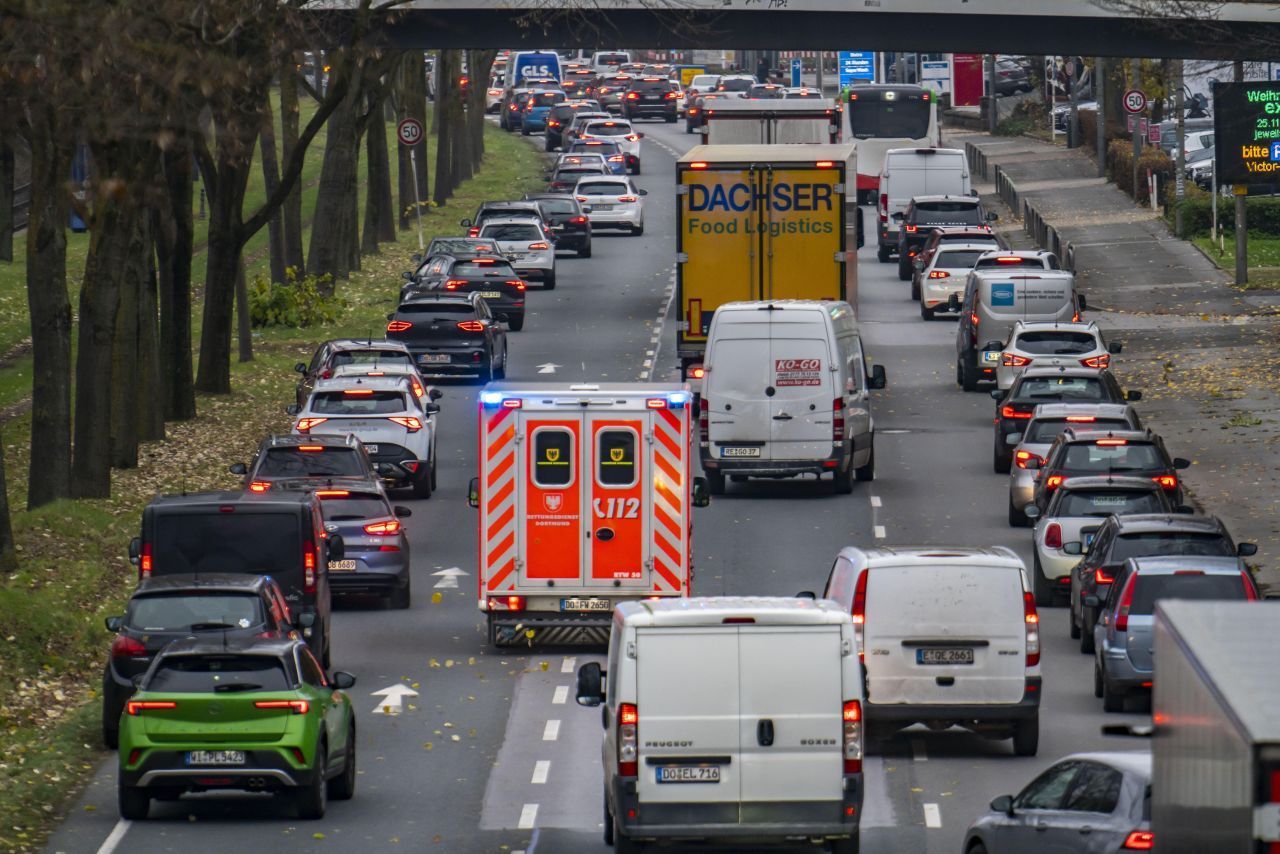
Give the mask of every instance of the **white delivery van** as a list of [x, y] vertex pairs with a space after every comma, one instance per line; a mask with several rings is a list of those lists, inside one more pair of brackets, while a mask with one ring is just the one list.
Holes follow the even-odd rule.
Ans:
[[646, 842], [672, 838], [744, 844], [804, 840], [826, 841], [828, 851], [856, 854], [862, 801], [862, 673], [855, 653], [853, 624], [848, 612], [829, 602], [806, 599], [723, 597], [622, 603], [615, 609], [605, 670], [597, 663], [583, 664], [578, 673], [577, 702], [588, 707], [602, 705], [605, 839], [620, 854], [634, 852]]
[[919, 722], [937, 730], [956, 725], [987, 736], [1012, 737], [1016, 756], [1034, 756], [1038, 746], [1038, 714], [1041, 692], [1039, 619], [1023, 563], [1008, 547], [962, 548], [940, 547], [863, 549], [848, 547], [838, 554], [823, 595], [851, 613], [866, 674], [864, 711], [870, 736], [885, 735]]
[[898, 250], [898, 227], [893, 218], [893, 214], [904, 212], [912, 198], [919, 196], [941, 195], [968, 196], [972, 191], [968, 164], [963, 150], [930, 147], [889, 149], [886, 153], [879, 181], [878, 218], [878, 258], [883, 264]]
[[717, 309], [709, 328], [700, 409], [700, 456], [711, 494], [723, 494], [726, 477], [789, 477], [809, 473], [831, 473], [836, 493], [851, 493], [854, 481], [874, 479], [874, 425], [869, 391], [886, 387], [885, 368], [866, 364], [854, 310], [847, 302], [822, 300], [779, 300], [726, 303]]

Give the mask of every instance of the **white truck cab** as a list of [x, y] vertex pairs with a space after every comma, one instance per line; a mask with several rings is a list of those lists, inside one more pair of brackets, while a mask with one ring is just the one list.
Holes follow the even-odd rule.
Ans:
[[636, 851], [643, 842], [671, 839], [745, 843], [821, 840], [841, 854], [857, 852], [862, 801], [862, 679], [850, 613], [831, 602], [799, 598], [717, 597], [624, 602], [615, 609], [606, 668], [590, 662], [579, 669], [577, 700], [583, 706], [602, 706], [605, 816], [605, 838], [619, 854]]

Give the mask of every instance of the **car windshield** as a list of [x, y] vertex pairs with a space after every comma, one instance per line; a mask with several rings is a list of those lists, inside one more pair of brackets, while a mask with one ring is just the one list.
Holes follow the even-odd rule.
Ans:
[[627, 185], [615, 182], [584, 182], [577, 185], [575, 192], [582, 195], [593, 196], [615, 196], [622, 195], [628, 192]]
[[[254, 473], [255, 477], [285, 478], [290, 477], [361, 476], [368, 474], [367, 468], [354, 448], [311, 445], [312, 446], [268, 448]], [[315, 450], [303, 450], [311, 447]]]
[[574, 143], [570, 149], [570, 153], [587, 153], [598, 154], [605, 156], [620, 153], [620, 147], [616, 142], [598, 141], [594, 141]]
[[498, 224], [485, 226], [482, 232], [483, 236], [491, 238], [501, 242], [506, 241], [534, 241], [541, 240], [543, 235], [537, 225], [514, 223], [512, 224]]
[[266, 621], [262, 599], [252, 593], [184, 593], [139, 595], [130, 602], [126, 623], [130, 628], [145, 632], [177, 632], [206, 629], [227, 628], [245, 629], [263, 625]]
[[335, 353], [330, 362], [333, 368], [349, 365], [413, 366], [413, 362], [409, 354], [400, 351], [382, 350], [352, 350]]
[[1152, 615], [1156, 600], [1169, 599], [1216, 600], [1241, 600], [1246, 598], [1246, 590], [1243, 577], [1238, 574], [1206, 574], [1189, 570], [1184, 572], [1149, 574], [1139, 574], [1134, 583], [1133, 594], [1129, 610], [1129, 615]]
[[1233, 546], [1222, 534], [1176, 531], [1155, 531], [1138, 533], [1123, 533], [1115, 540], [1109, 562], [1118, 563], [1132, 557], [1186, 555], [1191, 556], [1232, 556], [1236, 553]]
[[1161, 493], [1154, 490], [1146, 491], [1099, 490], [1070, 490], [1064, 493], [1057, 504], [1054, 512], [1056, 516], [1083, 517], [1165, 512], [1167, 508], [1161, 498]]
[[1102, 381], [1096, 377], [1081, 377], [1059, 376], [1027, 377], [1023, 376], [1012, 399], [1026, 402], [1031, 401], [1062, 400], [1075, 401], [1103, 401], [1107, 399]]
[[352, 521], [373, 518], [385, 518], [393, 515], [387, 501], [379, 495], [341, 490], [328, 490], [320, 496], [322, 500], [321, 507], [323, 517], [326, 522]]
[[185, 512], [176, 508], [174, 512], [156, 513], [153, 524], [153, 576], [205, 572], [247, 572], [272, 575], [280, 579], [290, 578], [301, 570], [301, 541], [297, 511], [278, 512], [230, 504], [233, 512], [226, 512], [216, 505]]
[[1110, 440], [1070, 443], [1066, 449], [1061, 464], [1061, 468], [1075, 472], [1119, 473], [1129, 471], [1149, 471], [1167, 467], [1158, 448], [1152, 443], [1114, 440], [1125, 444], [1101, 444]]
[[1097, 339], [1091, 334], [1086, 332], [1059, 330], [1024, 332], [1018, 335], [1015, 344], [1015, 349], [1034, 355], [1082, 355], [1098, 349]]
[[[1067, 417], [1056, 417], [1052, 418], [1037, 418], [1029, 425], [1022, 441], [1029, 444], [1051, 444], [1063, 430], [1071, 426], [1079, 426], [1084, 422], [1076, 421], [1069, 421]], [[1133, 429], [1125, 420], [1101, 419], [1096, 418], [1086, 424], [1090, 429], [1115, 430], [1122, 430]]]
[[616, 123], [593, 123], [587, 125], [585, 129], [586, 134], [594, 136], [624, 136], [632, 132], [629, 126]]
[[282, 662], [272, 656], [260, 655], [192, 655], [164, 657], [146, 684], [145, 690], [160, 693], [231, 693], [239, 691], [286, 691], [292, 688], [286, 675]]
[[977, 260], [985, 250], [979, 249], [972, 250], [951, 250], [939, 252], [933, 265], [938, 268], [955, 269], [965, 269], [972, 268]]
[[482, 261], [467, 260], [456, 262], [451, 271], [451, 275], [466, 276], [470, 277], [481, 276], [488, 278], [515, 277], [515, 272], [508, 262], [486, 259]]
[[983, 222], [979, 206], [963, 201], [934, 201], [915, 203], [913, 221], [917, 223], [930, 224], [977, 224]]
[[363, 389], [347, 389], [340, 391], [325, 391], [313, 393], [308, 408], [310, 412], [321, 415], [334, 415], [359, 416], [387, 414], [401, 412], [406, 409], [403, 392]]

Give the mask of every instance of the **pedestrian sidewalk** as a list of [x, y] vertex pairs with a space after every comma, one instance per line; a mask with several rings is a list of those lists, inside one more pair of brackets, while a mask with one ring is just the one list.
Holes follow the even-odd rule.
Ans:
[[1124, 387], [1145, 392], [1138, 408], [1146, 424], [1164, 436], [1172, 454], [1193, 460], [1183, 480], [1193, 501], [1206, 512], [1220, 516], [1237, 539], [1258, 542], [1260, 554], [1249, 562], [1259, 569], [1258, 581], [1273, 595], [1280, 596], [1280, 345], [1280, 291], [1236, 291], [1225, 274], [1189, 242], [1174, 238], [1163, 219], [1097, 176], [1095, 162], [1082, 152], [1027, 138], [994, 136], [962, 130], [946, 130], [945, 144], [967, 150], [975, 189], [1001, 214], [1001, 229], [1014, 246], [1052, 248], [1075, 273], [1088, 302], [1087, 318], [1100, 322], [1110, 340], [1121, 340], [1126, 347], [1113, 366]]

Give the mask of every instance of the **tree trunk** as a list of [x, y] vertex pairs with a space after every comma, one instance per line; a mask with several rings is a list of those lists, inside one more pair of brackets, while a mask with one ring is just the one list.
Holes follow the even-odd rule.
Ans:
[[[413, 147], [398, 145], [400, 229], [412, 228], [416, 223], [414, 207], [419, 200], [424, 203], [430, 199], [430, 183], [428, 179], [428, 144], [425, 77], [422, 51], [407, 51], [399, 72], [401, 84], [398, 98], [401, 112], [400, 118], [414, 118], [422, 124], [424, 131], [422, 139]], [[410, 154], [411, 150], [415, 153], [417, 164], [417, 193], [414, 192], [414, 169]]]
[[144, 267], [142, 234], [147, 217], [132, 214], [129, 219], [129, 231], [125, 238], [123, 265], [119, 270], [114, 340], [111, 345], [110, 418], [111, 464], [113, 468], [128, 469], [137, 467], [139, 438], [139, 354], [138, 350], [141, 279]]
[[13, 244], [14, 222], [13, 212], [15, 171], [15, 157], [12, 145], [12, 136], [8, 133], [0, 133], [0, 261], [9, 262], [13, 261]]
[[[3, 454], [0, 454], [0, 572], [10, 573], [17, 569], [18, 565], [13, 534], [9, 507]], [[4, 435], [0, 431], [0, 438]]]
[[53, 106], [34, 102], [31, 106], [31, 203], [26, 245], [26, 275], [33, 358], [30, 460], [27, 503], [30, 509], [71, 495], [71, 308], [66, 279], [68, 200], [63, 183], [70, 169], [69, 147], [57, 141]]
[[157, 441], [165, 438], [164, 417], [164, 397], [160, 377], [161, 373], [157, 324], [158, 314], [158, 289], [155, 247], [157, 242], [156, 227], [153, 219], [144, 215], [142, 221], [146, 234], [144, 265], [140, 282], [138, 306], [138, 436], [140, 441]]
[[217, 159], [217, 190], [213, 195], [210, 205], [204, 305], [196, 386], [197, 391], [226, 395], [230, 391], [230, 365], [235, 281], [242, 248], [242, 205], [251, 165], [250, 161], [235, 150], [233, 140], [223, 140], [220, 132]]
[[395, 225], [389, 159], [387, 151], [386, 124], [384, 109], [386, 89], [378, 86], [372, 97], [376, 100], [371, 105], [371, 113], [366, 130], [367, 186], [366, 207], [362, 248], [364, 254], [378, 253], [378, 243], [395, 241]]
[[253, 361], [251, 321], [244, 260], [242, 252], [237, 266], [235, 299], [236, 305], [238, 352], [239, 361], [243, 363]]
[[[307, 266], [309, 272], [317, 276], [330, 275], [335, 279], [347, 278], [352, 268], [351, 259], [353, 251], [358, 252], [358, 212], [356, 171], [358, 163], [358, 136], [356, 128], [356, 111], [360, 87], [353, 85], [347, 95], [330, 116], [327, 128], [327, 141], [315, 207]], [[325, 290], [332, 291], [332, 281]]]
[[479, 171], [485, 150], [484, 141], [486, 90], [493, 63], [496, 58], [496, 50], [470, 50], [468, 54], [468, 66], [471, 72], [472, 83], [468, 95], [468, 125], [471, 135], [471, 147], [473, 171]]
[[[284, 255], [286, 267], [292, 267], [299, 278], [304, 274], [305, 262], [303, 247], [302, 228], [301, 181], [294, 184], [282, 208]], [[282, 158], [287, 161], [298, 144], [299, 126], [299, 108], [296, 72], [291, 61], [287, 61], [282, 68], [280, 79], [282, 145]]]
[[437, 205], [444, 205], [457, 187], [456, 156], [454, 145], [457, 135], [454, 129], [456, 123], [458, 102], [456, 87], [457, 69], [457, 50], [440, 50], [437, 62], [439, 84], [437, 89], [434, 112], [438, 127], [434, 194], [433, 199]]
[[[277, 158], [274, 117], [269, 95], [263, 102], [263, 118], [260, 136], [260, 145], [265, 191], [268, 196], [274, 193], [279, 184], [279, 166]], [[268, 235], [270, 258], [270, 274], [272, 282], [281, 283], [286, 281], [285, 272], [286, 262], [284, 240], [283, 212], [278, 209], [271, 219], [268, 226]]]
[[166, 210], [156, 212], [156, 238], [159, 286], [160, 332], [159, 340], [161, 392], [166, 420], [190, 420], [196, 416], [192, 354], [192, 310], [191, 283], [193, 235], [192, 203], [193, 189], [192, 149], [190, 136], [179, 134], [176, 144], [163, 153], [163, 171], [167, 192]]

